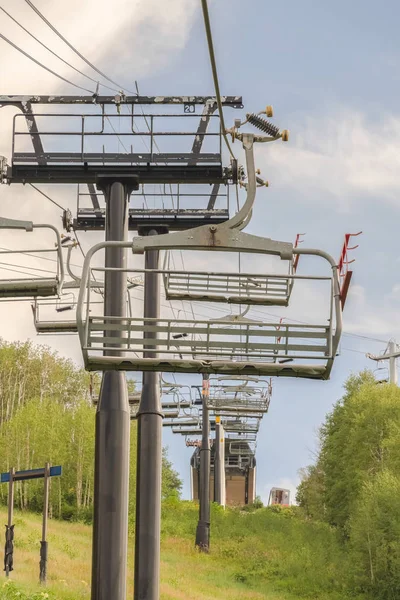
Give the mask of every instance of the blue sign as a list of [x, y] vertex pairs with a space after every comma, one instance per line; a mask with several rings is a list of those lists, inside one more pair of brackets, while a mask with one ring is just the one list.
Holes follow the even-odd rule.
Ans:
[[[45, 474], [45, 469], [43, 468], [29, 470], [19, 471], [14, 474], [13, 480], [16, 481], [35, 479], [40, 478], [44, 478]], [[56, 476], [60, 476], [62, 473], [62, 466], [55, 466], [50, 468], [50, 477]], [[1, 483], [5, 483], [10, 481], [10, 473], [6, 472], [1, 474], [0, 481]]]

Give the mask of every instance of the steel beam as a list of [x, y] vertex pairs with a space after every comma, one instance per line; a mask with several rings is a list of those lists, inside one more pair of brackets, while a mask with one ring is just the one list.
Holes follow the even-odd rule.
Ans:
[[107, 175], [115, 177], [126, 177], [133, 174], [138, 177], [139, 183], [148, 184], [157, 184], [161, 183], [172, 184], [212, 184], [219, 183], [224, 184], [229, 182], [229, 175], [221, 165], [138, 165], [118, 164], [105, 166], [100, 164], [84, 164], [42, 165], [14, 165], [7, 168], [7, 183], [56, 183], [63, 184], [80, 183], [87, 184], [96, 182], [99, 175]]
[[[216, 104], [217, 100], [212, 96], [143, 96], [139, 95], [131, 96], [118, 95], [114, 96], [92, 95], [81, 96], [31, 95], [0, 95], [0, 107], [7, 106], [19, 106], [25, 103], [36, 104], [45, 104], [80, 105], [84, 104], [95, 105], [113, 104], [118, 105], [124, 104], [131, 105], [163, 105], [167, 104], [193, 106], [193, 105]], [[242, 100], [242, 96], [222, 96], [222, 106], [236, 108], [243, 108]], [[188, 113], [192, 111], [187, 109]]]
[[[158, 228], [162, 227], [176, 231], [191, 229], [206, 224], [213, 225], [222, 223], [228, 220], [229, 216], [228, 211], [219, 211], [221, 212], [209, 213], [200, 211], [196, 214], [194, 213], [186, 215], [180, 213], [165, 215], [138, 214], [133, 211], [129, 214], [129, 222], [128, 227], [130, 231], [135, 231], [142, 227]], [[73, 229], [87, 231], [87, 230], [96, 231], [100, 231], [104, 230], [105, 224], [105, 217], [100, 215], [87, 213], [85, 214], [79, 214], [73, 221]]]

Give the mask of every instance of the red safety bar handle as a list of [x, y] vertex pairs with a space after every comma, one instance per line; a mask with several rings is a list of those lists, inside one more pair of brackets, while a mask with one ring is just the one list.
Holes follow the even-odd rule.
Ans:
[[[339, 277], [342, 281], [340, 291], [340, 297], [342, 310], [343, 310], [346, 300], [350, 283], [352, 277], [353, 271], [348, 269], [348, 265], [353, 263], [356, 259], [349, 260], [347, 254], [349, 250], [354, 250], [360, 246], [349, 247], [349, 242], [351, 237], [359, 236], [362, 232], [361, 230], [360, 232], [351, 234], [345, 234], [345, 240], [343, 245], [341, 254], [338, 265], [339, 273]], [[347, 267], [344, 269], [343, 267]]]

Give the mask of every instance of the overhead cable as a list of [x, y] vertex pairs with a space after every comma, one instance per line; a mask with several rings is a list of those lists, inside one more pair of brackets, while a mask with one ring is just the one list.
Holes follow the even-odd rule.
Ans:
[[31, 183], [29, 183], [29, 185], [47, 199], [51, 202], [56, 206], [62, 210], [65, 211], [66, 209], [64, 208], [50, 197], [41, 190]]
[[2, 34], [0, 32], [0, 38], [7, 42], [9, 44], [15, 49], [21, 53], [39, 66], [65, 82], [77, 88], [90, 93], [90, 94], [94, 94], [93, 91], [76, 84], [49, 68], [26, 52]]
[[17, 20], [2, 7], [0, 5], [0, 10], [4, 13], [15, 23], [32, 38], [49, 52], [53, 55], [58, 59], [84, 77], [93, 82], [97, 85], [98, 83], [104, 87], [114, 92], [117, 90], [106, 85], [96, 80], [83, 72], [67, 61], [55, 52], [34, 35]]
[[212, 34], [207, 0], [202, 0], [202, 7], [207, 40], [214, 83], [216, 97], [220, 118], [222, 134], [230, 154], [233, 159], [235, 159], [235, 157], [228, 139], [226, 132], [220, 90], [217, 69]]
[[[125, 87], [123, 86], [113, 80], [95, 66], [70, 43], [52, 24], [37, 8], [30, 0], [24, 0], [30, 7], [46, 24], [63, 42], [89, 66], [104, 78], [115, 85], [122, 91]], [[134, 93], [129, 90], [125, 90], [132, 94]]]

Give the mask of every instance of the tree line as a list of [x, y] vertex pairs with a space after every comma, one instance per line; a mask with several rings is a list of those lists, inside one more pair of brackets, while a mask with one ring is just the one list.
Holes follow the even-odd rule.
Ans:
[[302, 481], [298, 489], [297, 500], [308, 518], [318, 521], [324, 521], [340, 532], [346, 555], [347, 570], [350, 588], [356, 593], [361, 593], [378, 600], [390, 600], [400, 597], [400, 389], [394, 385], [377, 383], [371, 372], [365, 371], [349, 378], [345, 385], [345, 394], [327, 417], [320, 431], [320, 448], [317, 461], [302, 472]]
[[[8, 343], [0, 340], [0, 471], [7, 472], [12, 466], [17, 470], [37, 468], [49, 462], [53, 465], [61, 464], [63, 468], [63, 476], [51, 479], [49, 510], [51, 516], [66, 519], [82, 519], [90, 523], [92, 516], [93, 502], [95, 411], [92, 402], [90, 390], [99, 387], [91, 382], [88, 374], [74, 365], [72, 361], [64, 359], [45, 346], [36, 346], [30, 343]], [[43, 483], [40, 479], [26, 482], [16, 482], [15, 506], [23, 510], [41, 510], [43, 501]], [[180, 493], [182, 483], [163, 450], [163, 469], [162, 492], [164, 498]], [[136, 421], [131, 421], [130, 471], [130, 513], [133, 520], [136, 492]], [[7, 485], [0, 486], [0, 502], [7, 503]]]

